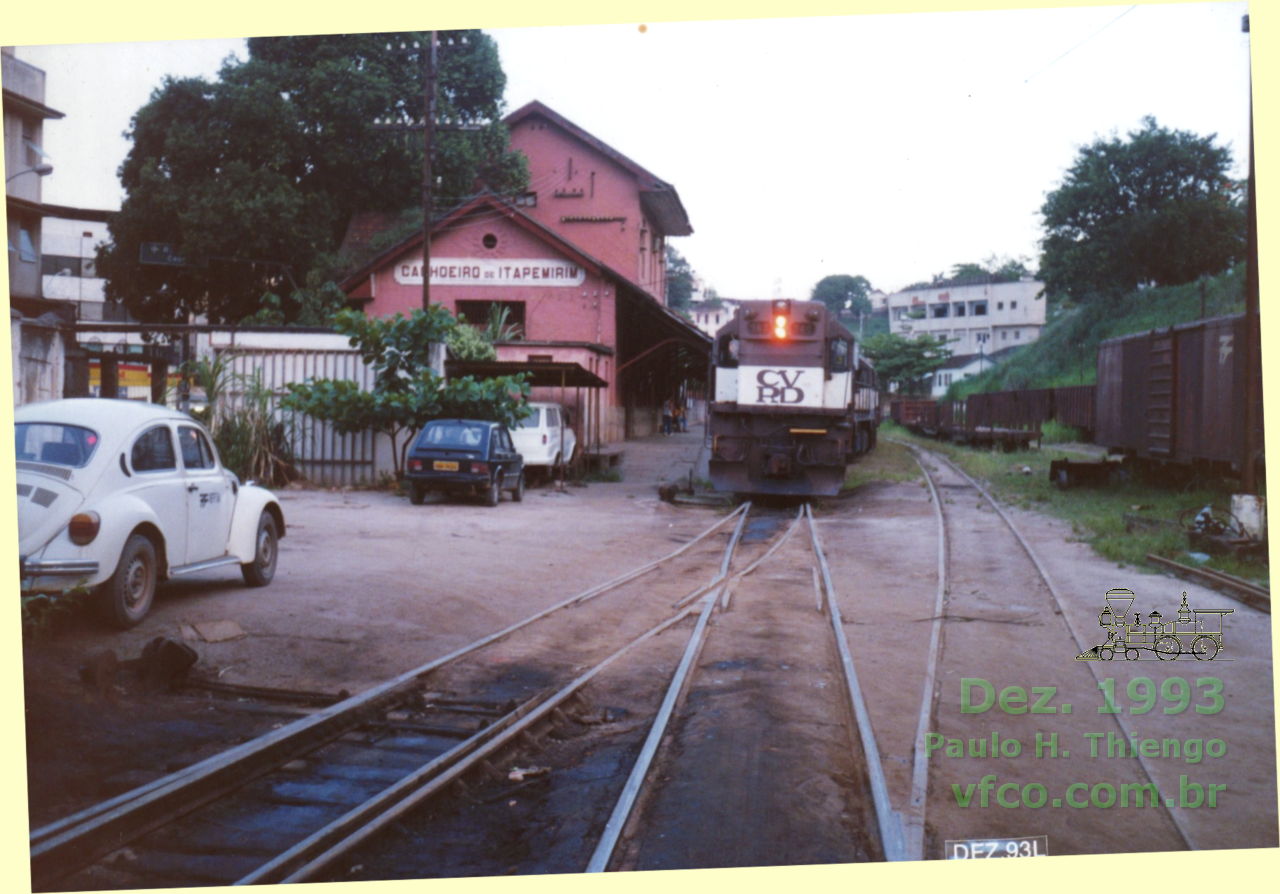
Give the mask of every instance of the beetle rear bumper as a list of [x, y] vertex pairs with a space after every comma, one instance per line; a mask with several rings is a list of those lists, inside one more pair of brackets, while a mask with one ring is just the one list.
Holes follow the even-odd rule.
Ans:
[[52, 560], [32, 561], [25, 558], [20, 558], [21, 591], [25, 593], [52, 592], [63, 591], [80, 580], [93, 580], [99, 575], [100, 562], [87, 560]]

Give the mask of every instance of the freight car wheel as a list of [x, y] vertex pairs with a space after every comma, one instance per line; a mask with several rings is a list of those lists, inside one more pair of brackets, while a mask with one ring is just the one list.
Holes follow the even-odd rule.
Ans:
[[1103, 660], [1112, 660], [1114, 657], [1114, 651], [1110, 648], [1103, 648], [1099, 650], [1099, 658]]
[[1193, 641], [1191, 650], [1197, 660], [1211, 660], [1215, 657], [1219, 650], [1219, 644], [1210, 636], [1203, 635], [1198, 637]]

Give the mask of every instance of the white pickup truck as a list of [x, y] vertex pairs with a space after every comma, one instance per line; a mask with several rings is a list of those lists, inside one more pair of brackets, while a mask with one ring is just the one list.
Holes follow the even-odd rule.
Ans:
[[528, 406], [532, 411], [511, 433], [517, 451], [522, 455], [525, 467], [544, 468], [549, 472], [564, 464], [572, 462], [576, 451], [576, 435], [569, 426], [566, 412], [562, 406], [556, 403], [531, 402]]

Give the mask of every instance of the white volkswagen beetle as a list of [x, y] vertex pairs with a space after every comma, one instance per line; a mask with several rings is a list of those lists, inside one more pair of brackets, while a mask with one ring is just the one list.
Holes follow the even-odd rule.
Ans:
[[106, 616], [121, 628], [135, 625], [149, 612], [159, 580], [226, 565], [239, 565], [247, 585], [264, 586], [274, 577], [279, 539], [286, 533], [283, 514], [276, 498], [267, 489], [244, 483], [221, 465], [209, 436], [190, 416], [161, 406], [133, 401], [88, 398], [51, 401], [26, 405], [15, 409], [16, 467], [22, 593], [57, 593], [80, 585], [97, 588]]

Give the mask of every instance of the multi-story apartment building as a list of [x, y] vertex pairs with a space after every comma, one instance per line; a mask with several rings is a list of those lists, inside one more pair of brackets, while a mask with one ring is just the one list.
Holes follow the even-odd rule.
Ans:
[[954, 355], [981, 354], [990, 355], [1003, 349], [1032, 342], [1038, 338], [1046, 320], [1046, 306], [1042, 282], [1026, 278], [1017, 282], [983, 282], [913, 288], [888, 295], [890, 332], [908, 336], [928, 335], [947, 339]]
[[3, 122], [9, 277], [8, 288], [11, 299], [41, 299], [41, 222], [45, 214], [41, 196], [42, 178], [53, 171], [42, 149], [44, 120], [64, 118], [64, 114], [45, 105], [45, 72], [16, 58], [12, 47], [4, 47], [0, 53], [0, 79], [3, 83]]

